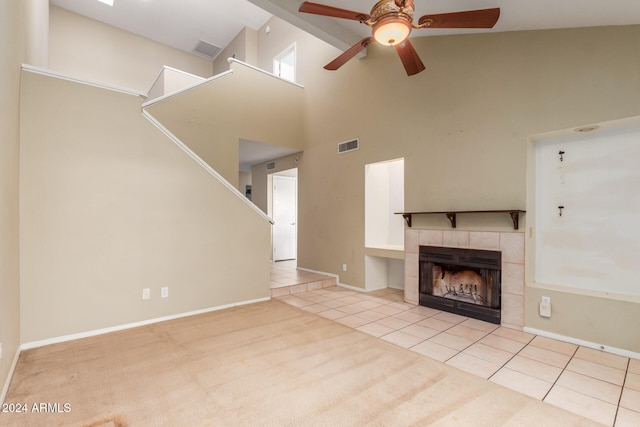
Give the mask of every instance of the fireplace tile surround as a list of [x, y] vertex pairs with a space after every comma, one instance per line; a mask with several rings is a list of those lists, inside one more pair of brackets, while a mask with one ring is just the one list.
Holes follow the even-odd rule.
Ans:
[[501, 325], [515, 329], [522, 330], [524, 326], [524, 255], [525, 241], [523, 232], [505, 232], [421, 229], [405, 229], [405, 281], [404, 285], [405, 301], [414, 304], [419, 304], [419, 246], [435, 246], [473, 249], [496, 250], [502, 252], [502, 297]]

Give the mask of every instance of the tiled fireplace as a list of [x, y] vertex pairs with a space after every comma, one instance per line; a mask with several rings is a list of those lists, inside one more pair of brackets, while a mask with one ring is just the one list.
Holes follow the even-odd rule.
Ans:
[[495, 232], [473, 231], [417, 229], [410, 228], [405, 230], [405, 282], [404, 289], [406, 301], [415, 304], [419, 304], [420, 295], [419, 290], [419, 256], [420, 246], [475, 249], [501, 252], [502, 264], [501, 319], [501, 325], [517, 329], [522, 329], [524, 325], [524, 234], [520, 232]]

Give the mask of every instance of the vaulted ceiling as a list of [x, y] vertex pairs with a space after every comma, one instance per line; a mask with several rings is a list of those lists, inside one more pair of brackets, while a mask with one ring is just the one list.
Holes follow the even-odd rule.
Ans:
[[[51, 0], [50, 3], [124, 30], [191, 53], [200, 39], [223, 48], [246, 26], [258, 30], [274, 15], [293, 24], [340, 49], [344, 50], [371, 33], [369, 28], [355, 21], [304, 14], [297, 11], [303, 0], [114, 0], [113, 6], [109, 6], [98, 0]], [[446, 29], [423, 29], [412, 32], [412, 37], [481, 32], [496, 32], [577, 27], [640, 24], [640, 3], [636, 0], [538, 0], [534, 1], [516, 0], [415, 0], [416, 17], [428, 14], [497, 7], [501, 8], [500, 20], [492, 30]], [[377, 0], [315, 0], [315, 2], [351, 10], [368, 13]]]
[[[345, 50], [361, 39], [370, 35], [370, 28], [356, 21], [299, 13], [298, 9], [303, 0], [113, 0], [113, 6], [108, 6], [100, 0], [49, 0], [52, 4], [115, 27], [190, 53], [201, 40], [224, 49], [245, 26], [258, 31], [274, 15], [302, 29], [341, 50]], [[479, 32], [496, 32], [596, 26], [640, 24], [640, 0], [415, 0], [415, 17], [430, 14], [499, 7], [501, 11], [500, 18], [493, 29], [420, 29], [412, 32], [411, 37], [430, 36]], [[242, 140], [240, 144], [240, 156], [241, 170], [248, 170], [251, 165], [289, 154], [293, 151], [254, 141]], [[368, 13], [377, 0], [314, 0], [315, 2], [351, 10]]]

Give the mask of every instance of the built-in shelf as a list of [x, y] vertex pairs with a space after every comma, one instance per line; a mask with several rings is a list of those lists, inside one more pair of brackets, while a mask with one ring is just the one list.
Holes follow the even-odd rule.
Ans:
[[402, 215], [406, 222], [408, 227], [412, 227], [412, 215], [445, 214], [451, 223], [452, 228], [456, 228], [456, 218], [457, 214], [475, 214], [498, 213], [508, 213], [513, 221], [514, 230], [518, 230], [519, 226], [519, 214], [527, 212], [524, 210], [480, 210], [478, 211], [442, 211], [420, 212], [397, 212], [394, 214]]
[[365, 255], [378, 257], [382, 258], [397, 259], [404, 259], [404, 247], [392, 246], [388, 246], [386, 247], [365, 247]]

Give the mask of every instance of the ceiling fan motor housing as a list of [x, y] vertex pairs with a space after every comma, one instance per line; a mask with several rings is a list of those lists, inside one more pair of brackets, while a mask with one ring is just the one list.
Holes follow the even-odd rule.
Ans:
[[370, 15], [371, 15], [371, 20], [375, 22], [386, 15], [391, 14], [402, 14], [407, 16], [409, 22], [412, 22], [414, 14], [414, 5], [412, 4], [408, 6], [400, 7], [396, 4], [394, 0], [381, 0], [376, 3], [372, 8]]

